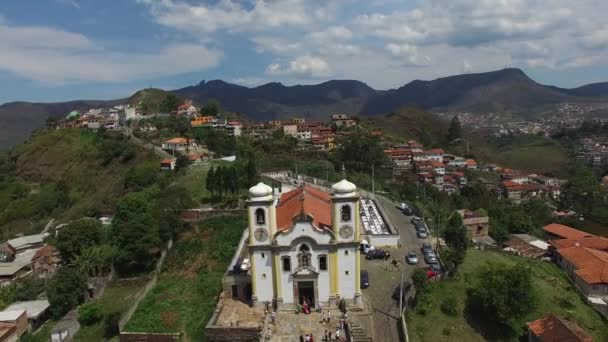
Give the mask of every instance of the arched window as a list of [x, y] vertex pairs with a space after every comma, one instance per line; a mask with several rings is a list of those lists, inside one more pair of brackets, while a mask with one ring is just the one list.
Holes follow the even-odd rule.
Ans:
[[343, 205], [341, 208], [341, 220], [344, 221], [350, 221], [351, 219], [351, 207], [348, 205]]
[[256, 219], [256, 223], [259, 224], [265, 224], [265, 213], [263, 209], [259, 208], [260, 209], [257, 209], [255, 213]]

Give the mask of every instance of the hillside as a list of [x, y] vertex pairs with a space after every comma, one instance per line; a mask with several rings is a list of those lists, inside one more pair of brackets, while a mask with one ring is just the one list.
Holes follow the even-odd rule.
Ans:
[[443, 137], [448, 128], [448, 123], [441, 120], [436, 116], [430, 113], [415, 107], [407, 107], [389, 114], [380, 116], [376, 116], [366, 119], [362, 123], [371, 127], [380, 129], [397, 140], [405, 142], [411, 139], [417, 140], [422, 142], [426, 145], [440, 144]]
[[94, 133], [75, 129], [65, 129], [37, 133], [26, 143], [18, 146], [7, 156], [0, 158], [0, 169], [3, 175], [0, 179], [0, 232], [3, 237], [19, 232], [39, 232], [51, 217], [60, 220], [78, 218], [84, 216], [97, 216], [109, 213], [114, 207], [116, 201], [126, 190], [124, 184], [126, 174], [134, 166], [152, 162], [156, 168], [157, 158], [144, 150], [140, 150], [126, 141], [124, 137], [110, 135], [101, 137]]
[[129, 98], [110, 101], [78, 101], [58, 103], [37, 103], [17, 102], [0, 105], [0, 150], [25, 140], [32, 131], [43, 126], [49, 116], [61, 116], [74, 109], [85, 110], [95, 106], [106, 106], [127, 102], [131, 104], [143, 103], [150, 111], [159, 110], [170, 92], [177, 95], [178, 99], [192, 99], [198, 106], [212, 99], [218, 100], [224, 110], [241, 113], [244, 117], [254, 120], [287, 119], [295, 116], [316, 119], [326, 118], [331, 113], [346, 113], [365, 116], [383, 115], [409, 106], [413, 106], [432, 111], [489, 111], [528, 118], [561, 102], [584, 103], [608, 103], [608, 83], [595, 83], [571, 89], [542, 85], [529, 78], [521, 69], [504, 69], [491, 72], [451, 76], [429, 81], [415, 80], [397, 89], [382, 91], [374, 90], [365, 83], [354, 80], [334, 80], [314, 85], [303, 85], [287, 86], [275, 82], [251, 88], [218, 80], [203, 81], [196, 85], [169, 91], [153, 88], [140, 90]]

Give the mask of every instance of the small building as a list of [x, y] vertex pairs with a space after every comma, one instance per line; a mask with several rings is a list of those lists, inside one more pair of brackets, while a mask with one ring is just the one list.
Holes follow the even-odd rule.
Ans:
[[211, 116], [204, 116], [200, 117], [197, 117], [191, 120], [191, 127], [202, 127], [212, 123], [215, 117]]
[[297, 137], [298, 135], [298, 128], [297, 124], [286, 124], [282, 126], [284, 134], [287, 135], [294, 137]]
[[477, 169], [477, 162], [475, 160], [471, 159], [466, 159], [465, 162], [465, 168], [470, 169]]
[[513, 251], [519, 255], [524, 257], [533, 258], [539, 258], [543, 257], [548, 254], [549, 245], [548, 243], [528, 234], [512, 234], [509, 239], [505, 244], [509, 250]]
[[50, 305], [48, 300], [44, 299], [45, 300], [38, 300], [17, 302], [10, 305], [4, 310], [7, 311], [24, 310], [26, 314], [30, 332], [33, 331], [42, 325], [49, 317], [49, 310]]
[[163, 159], [160, 163], [160, 169], [164, 171], [171, 171], [175, 170], [176, 166], [176, 159]]
[[33, 234], [35, 235], [30, 235], [16, 238], [12, 239], [7, 242], [15, 251], [17, 253], [30, 249], [36, 248], [40, 247], [44, 245], [44, 240], [49, 234]]
[[196, 147], [197, 145], [195, 140], [193, 139], [181, 138], [182, 137], [178, 138], [174, 138], [166, 141], [162, 143], [161, 147], [165, 150], [176, 151], [181, 151], [185, 150], [190, 147]]
[[61, 261], [60, 255], [58, 250], [54, 246], [48, 245], [37, 250], [32, 259], [33, 264], [34, 268], [39, 276], [47, 276], [54, 273], [57, 269]]
[[608, 297], [608, 253], [606, 252], [579, 246], [572, 247], [555, 250], [555, 259], [558, 264], [567, 274], [572, 280], [577, 288], [588, 297], [597, 297], [607, 301]]
[[1, 323], [0, 321], [0, 342], [18, 342], [20, 338], [20, 337], [17, 331], [17, 327], [16, 324], [6, 323]]
[[26, 311], [22, 309], [18, 310], [10, 310], [8, 309], [0, 312], [0, 323], [7, 323], [16, 325], [16, 330], [19, 337], [28, 332], [28, 320], [27, 316]]
[[199, 109], [193, 105], [191, 101], [186, 101], [185, 103], [179, 106], [177, 110], [177, 114], [180, 115], [194, 116], [199, 113]]
[[575, 323], [555, 316], [552, 313], [542, 318], [528, 323], [527, 323], [529, 335], [528, 342], [556, 342], [560, 341], [569, 342], [593, 342], [594, 340], [590, 335]]
[[489, 230], [489, 216], [476, 212], [464, 209], [458, 210], [458, 212], [462, 218], [463, 224], [467, 230], [467, 237], [470, 239], [484, 237], [488, 236]]
[[501, 182], [503, 192], [509, 200], [510, 200], [517, 204], [521, 203], [522, 199], [522, 194], [523, 188], [522, 184], [517, 183], [510, 180], [509, 180]]
[[241, 136], [242, 132], [242, 125], [240, 122], [236, 121], [232, 121], [228, 122], [225, 128], [227, 136], [228, 135], [238, 137], [236, 136]]

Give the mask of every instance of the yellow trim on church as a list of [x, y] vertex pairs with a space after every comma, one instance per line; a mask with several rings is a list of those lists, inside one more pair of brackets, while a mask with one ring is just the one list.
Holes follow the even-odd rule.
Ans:
[[331, 266], [329, 270], [330, 274], [330, 286], [331, 292], [330, 294], [334, 296], [338, 295], [339, 281], [338, 261], [338, 257], [337, 252], [333, 251], [335, 252], [330, 252], [329, 257]]
[[252, 254], [250, 259], [251, 263], [251, 269], [250, 267], [251, 273], [251, 280], [252, 292], [253, 296], [257, 297], [256, 278], [255, 263], [255, 259], [253, 254]]

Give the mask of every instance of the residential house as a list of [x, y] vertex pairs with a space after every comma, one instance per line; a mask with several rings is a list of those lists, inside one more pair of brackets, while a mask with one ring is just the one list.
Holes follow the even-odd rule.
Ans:
[[227, 135], [236, 137], [241, 136], [242, 132], [242, 125], [240, 122], [236, 121], [231, 121], [229, 122], [228, 122], [225, 128], [226, 133]]
[[268, 121], [268, 125], [269, 125], [275, 128], [279, 128], [282, 127], [282, 121], [280, 120], [270, 120], [272, 121]]
[[458, 156], [454, 156], [454, 158], [453, 159], [449, 161], [448, 166], [452, 167], [461, 168], [465, 166], [465, 158]]
[[6, 323], [0, 323], [0, 341], [3, 342], [18, 342], [20, 339], [19, 333], [18, 335], [16, 324]]
[[3, 323], [14, 324], [16, 327], [17, 334], [19, 337], [28, 332], [28, 321], [27, 317], [26, 310], [21, 309], [9, 310], [8, 309], [0, 312], [0, 322]]
[[7, 311], [25, 310], [29, 327], [29, 331], [34, 331], [44, 323], [49, 317], [50, 311], [49, 313], [50, 303], [46, 298], [41, 300], [37, 300], [17, 302], [10, 305], [4, 310]]
[[339, 128], [342, 127], [350, 127], [356, 125], [356, 121], [350, 118], [349, 115], [345, 114], [335, 114], [331, 115], [331, 121], [335, 126]]
[[443, 149], [437, 148], [438, 149], [433, 149], [425, 151], [428, 160], [444, 163], [443, 162], [443, 157], [444, 153], [445, 153]]
[[297, 138], [298, 134], [298, 125], [294, 123], [289, 123], [282, 126], [284, 134], [287, 135], [292, 136]]
[[41, 275], [45, 277], [54, 273], [57, 269], [61, 261], [60, 255], [56, 248], [50, 245], [47, 245], [37, 250], [32, 259], [33, 265], [39, 276]]
[[467, 237], [470, 239], [474, 239], [478, 238], [487, 237], [489, 232], [489, 218], [487, 215], [465, 209], [462, 209], [457, 211], [462, 218], [463, 224], [467, 230]]
[[529, 342], [557, 342], [561, 341], [566, 342], [593, 342], [594, 340], [590, 335], [575, 323], [555, 316], [552, 313], [542, 318], [528, 323], [527, 322], [529, 336], [528, 339]]
[[175, 170], [176, 166], [176, 159], [163, 159], [160, 163], [160, 169], [164, 171], [171, 171]]
[[477, 169], [477, 162], [473, 159], [466, 159], [465, 162], [465, 168], [470, 169]]
[[453, 177], [455, 181], [459, 188], [461, 188], [467, 185], [468, 183], [467, 179], [464, 173], [460, 172], [450, 172], [449, 175]]
[[408, 145], [412, 151], [413, 152], [423, 152], [423, 145], [414, 140], [410, 140], [409, 142], [408, 140]]
[[185, 103], [177, 107], [177, 114], [180, 115], [186, 115], [190, 117], [197, 115], [199, 111], [199, 109], [193, 105], [191, 101], [186, 101]]
[[502, 189], [505, 196], [510, 200], [517, 204], [521, 203], [522, 199], [522, 193], [523, 189], [522, 184], [516, 183], [512, 181], [508, 180], [502, 182]]
[[512, 251], [516, 253], [521, 256], [531, 258], [539, 258], [543, 257], [547, 255], [549, 251], [549, 245], [548, 243], [528, 234], [511, 234], [509, 240], [504, 244], [508, 247], [502, 250], [508, 251]]
[[49, 234], [44, 233], [42, 234], [37, 234], [20, 237], [13, 239], [7, 241], [8, 245], [9, 245], [14, 249], [17, 254], [23, 251], [35, 248], [38, 248], [44, 245], [44, 240]]
[[558, 239], [550, 240], [549, 242], [553, 250], [555, 250], [577, 246], [608, 252], [608, 239], [603, 237], [593, 236], [589, 237], [585, 237], [576, 239]]
[[303, 118], [293, 118], [291, 121], [297, 124], [303, 124], [305, 123], [305, 119]]
[[445, 175], [445, 167], [443, 163], [438, 161], [433, 161], [433, 159], [430, 163], [436, 173], [441, 175]]
[[191, 121], [191, 126], [194, 127], [203, 127], [208, 125], [212, 123], [215, 118], [216, 117], [210, 116], [200, 116], [193, 118]]
[[196, 140], [194, 139], [190, 139], [184, 138], [178, 137], [180, 138], [174, 138], [166, 141], [162, 143], [161, 147], [165, 150], [174, 151], [183, 151], [191, 147], [196, 147], [197, 145]]

